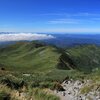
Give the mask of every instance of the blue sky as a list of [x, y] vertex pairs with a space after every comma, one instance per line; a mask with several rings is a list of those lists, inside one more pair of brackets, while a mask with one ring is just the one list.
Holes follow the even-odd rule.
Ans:
[[25, 32], [67, 32], [65, 33], [74, 32], [100, 32], [100, 0], [0, 0], [0, 31], [3, 32]]

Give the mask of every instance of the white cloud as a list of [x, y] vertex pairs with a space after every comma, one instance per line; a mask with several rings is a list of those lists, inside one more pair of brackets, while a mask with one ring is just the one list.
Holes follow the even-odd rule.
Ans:
[[54, 28], [46, 30], [46, 32], [50, 32], [59, 33], [99, 33], [100, 35], [100, 28], [55, 28], [53, 29]]
[[0, 35], [0, 41], [14, 41], [27, 40], [31, 40], [29, 41], [34, 40], [40, 40], [47, 39], [56, 38], [54, 36], [46, 34], [42, 34], [32, 33], [6, 33], [8, 34], [3, 33], [1, 34]]
[[85, 12], [73, 13], [69, 13], [65, 12], [63, 13], [47, 13], [41, 14], [37, 14], [37, 16], [61, 16], [72, 17], [76, 17], [74, 16], [80, 17], [81, 16], [86, 17], [90, 16], [91, 17], [96, 16], [100, 17], [100, 13], [93, 13]]
[[86, 13], [81, 13], [73, 14], [73, 16], [87, 16], [85, 17], [91, 16], [89, 17], [98, 16], [99, 18], [100, 14], [100, 13], [92, 13], [84, 12]]
[[85, 22], [85, 24], [98, 23], [100, 20], [100, 18], [83, 18], [85, 19], [77, 18], [60, 18], [62, 19], [57, 19], [49, 21], [48, 20], [48, 24], [73, 24], [71, 25], [76, 24], [84, 24]]
[[48, 22], [51, 24], [78, 24], [80, 22], [76, 19], [58, 19], [54, 20]]

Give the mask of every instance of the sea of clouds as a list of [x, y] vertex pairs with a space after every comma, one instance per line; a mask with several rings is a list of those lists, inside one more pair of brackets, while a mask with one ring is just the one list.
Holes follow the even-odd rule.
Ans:
[[55, 38], [53, 35], [47, 34], [31, 33], [0, 33], [0, 40], [1, 42], [6, 41], [17, 41], [26, 40], [30, 41], [35, 40], [39, 40], [50, 39]]

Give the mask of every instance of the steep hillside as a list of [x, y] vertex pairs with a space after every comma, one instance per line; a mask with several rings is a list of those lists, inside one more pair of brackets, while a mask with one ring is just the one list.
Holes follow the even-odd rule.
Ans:
[[[24, 72], [28, 71], [26, 72], [42, 71], [40, 72], [50, 71], [58, 68], [59, 67], [57, 67], [60, 62], [59, 58], [60, 59], [61, 59], [62, 51], [60, 49], [53, 46], [48, 46], [42, 43], [37, 42], [33, 41], [34, 42], [19, 42], [13, 45], [9, 46], [5, 48], [0, 49], [0, 63], [1, 67], [5, 67], [5, 69], [10, 70], [20, 71]], [[69, 69], [69, 64], [70, 66], [70, 70], [71, 69], [74, 69], [72, 68], [71, 67], [74, 65], [70, 64], [67, 54], [65, 55], [68, 59], [61, 63], [62, 67], [60, 67], [62, 70], [63, 66], [65, 69]], [[68, 63], [64, 65], [63, 63], [67, 62], [65, 63]]]
[[100, 47], [98, 47], [94, 45], [89, 45], [79, 46], [64, 50], [56, 47], [54, 46], [46, 45], [46, 44], [35, 41], [31, 41], [33, 42], [17, 42], [17, 43], [4, 48], [1, 48], [0, 51], [0, 67], [8, 70], [24, 72], [50, 72], [56, 70], [69, 70], [76, 69], [80, 71], [89, 72], [91, 72], [99, 69], [97, 68], [100, 68]]
[[75, 62], [76, 65], [79, 70], [84, 70], [84, 72], [90, 72], [96, 70], [98, 70], [100, 67], [100, 47], [93, 45], [84, 45], [82, 46], [78, 46], [67, 50], [66, 52], [69, 52], [70, 57], [72, 58], [73, 62]]

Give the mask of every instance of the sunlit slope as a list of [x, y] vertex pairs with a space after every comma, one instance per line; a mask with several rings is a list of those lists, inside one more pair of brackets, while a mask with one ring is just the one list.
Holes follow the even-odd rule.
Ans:
[[50, 70], [56, 66], [58, 62], [59, 57], [61, 53], [60, 54], [58, 50], [57, 49], [57, 48], [51, 46], [47, 46], [43, 44], [34, 42], [21, 42], [17, 43], [8, 47], [4, 48], [0, 50], [0, 64], [11, 70], [12, 68], [12, 70], [29, 71], [45, 71]]
[[79, 46], [64, 50], [56, 47], [55, 46], [45, 45], [44, 43], [36, 42], [38, 41], [35, 41], [31, 42], [17, 42], [17, 43], [7, 47], [3, 48], [0, 49], [0, 65], [1, 69], [3, 67], [7, 70], [17, 71], [26, 72], [49, 72], [53, 70], [71, 70], [75, 69], [80, 71], [89, 72], [96, 70], [98, 70], [99, 67], [100, 69], [100, 47], [95, 46], [93, 45], [89, 45]]

